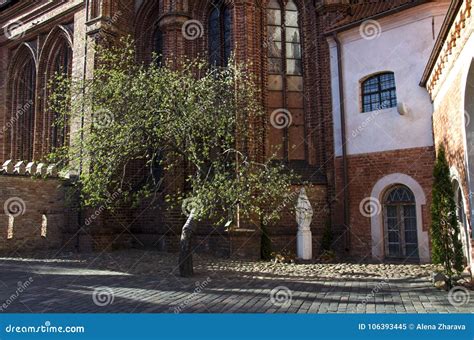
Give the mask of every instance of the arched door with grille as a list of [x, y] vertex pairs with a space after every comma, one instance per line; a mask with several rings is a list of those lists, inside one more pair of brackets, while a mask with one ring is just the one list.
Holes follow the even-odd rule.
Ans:
[[419, 259], [417, 228], [416, 204], [414, 195], [410, 189], [405, 186], [397, 185], [389, 190], [385, 195], [384, 200], [384, 223], [385, 245], [385, 253], [387, 258], [402, 259], [406, 258]]

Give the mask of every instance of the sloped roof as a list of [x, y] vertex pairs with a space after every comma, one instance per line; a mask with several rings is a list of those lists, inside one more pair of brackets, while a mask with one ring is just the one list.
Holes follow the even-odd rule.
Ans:
[[428, 2], [430, 0], [359, 0], [358, 3], [350, 5], [347, 10], [347, 14], [340, 20], [334, 23], [326, 32], [340, 31], [351, 28], [360, 22], [372, 18], [372, 19], [377, 18], [392, 14], [396, 12]]

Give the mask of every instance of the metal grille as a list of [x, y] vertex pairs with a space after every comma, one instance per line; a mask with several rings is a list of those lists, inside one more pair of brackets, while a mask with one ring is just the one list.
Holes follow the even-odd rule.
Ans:
[[396, 186], [389, 191], [385, 197], [384, 205], [385, 223], [385, 234], [386, 252], [388, 257], [402, 258], [418, 258], [419, 255], [418, 250], [417, 225], [416, 208], [415, 198], [411, 190], [404, 186]]
[[364, 81], [362, 85], [362, 96], [363, 112], [369, 112], [394, 107], [397, 105], [396, 88], [394, 74], [391, 72], [387, 73], [382, 73], [371, 77]]

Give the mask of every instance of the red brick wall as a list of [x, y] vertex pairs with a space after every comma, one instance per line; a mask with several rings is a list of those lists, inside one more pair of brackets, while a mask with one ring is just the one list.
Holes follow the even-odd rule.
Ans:
[[[470, 190], [467, 180], [467, 176], [469, 171], [466, 167], [465, 157], [470, 148], [474, 147], [472, 140], [473, 136], [467, 136], [469, 131], [473, 131], [474, 117], [474, 113], [467, 111], [471, 108], [466, 107], [466, 111], [459, 109], [465, 98], [462, 98], [466, 84], [463, 83], [463, 78], [460, 70], [448, 84], [443, 85], [448, 88], [437, 96], [435, 112], [433, 114], [433, 124], [435, 144], [437, 149], [443, 144], [449, 165], [456, 169], [459, 183], [465, 199], [465, 211], [470, 227], [468, 232], [472, 243], [472, 220], [470, 212]], [[465, 100], [469, 100], [468, 96]]]
[[[94, 8], [94, 13], [101, 13], [106, 17], [95, 20], [87, 14], [84, 7], [79, 7], [73, 12], [64, 13], [28, 33], [22, 40], [0, 43], [0, 72], [11, 65], [13, 52], [23, 41], [38, 40], [38, 52], [42, 49], [46, 35], [58, 25], [74, 22], [72, 74], [76, 77], [83, 77], [84, 64], [87, 60], [86, 73], [89, 77], [93, 73], [94, 57], [92, 45], [85, 51], [86, 38], [90, 44], [94, 35], [101, 29], [105, 36], [117, 36], [128, 33], [135, 35], [139, 60], [149, 60], [150, 34], [158, 23], [164, 32], [164, 45], [165, 58], [205, 55], [207, 46], [207, 18], [209, 7], [209, 0], [179, 1], [164, 0], [161, 6], [157, 6], [157, 1], [146, 0], [142, 8], [135, 17], [133, 1], [122, 1], [103, 0], [102, 9]], [[304, 100], [306, 132], [306, 141], [310, 150], [307, 161], [300, 170], [304, 178], [309, 180], [308, 191], [315, 213], [312, 226], [314, 243], [314, 253], [318, 253], [323, 229], [337, 196], [334, 180], [333, 132], [329, 62], [329, 52], [323, 29], [347, 8], [339, 5], [315, 8], [313, 1], [296, 0], [300, 10], [304, 72]], [[176, 250], [178, 237], [183, 220], [180, 209], [166, 211], [164, 201], [159, 199], [153, 206], [145, 204], [134, 210], [123, 209], [118, 212], [103, 212], [94, 223], [83, 230], [79, 243], [86, 248], [105, 249], [123, 246], [159, 246], [163, 249]], [[250, 68], [262, 90], [262, 102], [266, 103], [266, 56], [263, 47], [265, 40], [265, 13], [266, 1], [233, 0], [228, 2], [234, 9], [234, 43], [237, 60], [251, 62]], [[247, 254], [258, 254], [259, 236], [252, 237], [251, 242], [244, 242], [248, 234], [243, 233], [222, 238], [220, 231], [212, 231], [209, 237], [209, 230], [204, 227], [198, 230], [196, 238], [204, 251], [225, 253], [223, 248], [227, 247], [229, 256], [236, 249], [244, 249]], [[296, 223], [293, 212], [285, 211], [281, 220], [271, 227], [270, 233], [276, 250], [287, 249], [293, 251], [296, 246]], [[253, 122], [256, 137], [250, 147], [255, 160], [263, 160], [268, 142], [265, 132], [268, 121]], [[180, 30], [185, 19], [201, 20], [204, 30], [202, 38], [191, 41], [185, 39]], [[165, 187], [183, 187], [183, 168], [179, 173], [169, 174], [165, 180]], [[5, 88], [0, 83], [0, 119], [5, 119], [7, 112], [7, 101]], [[71, 134], [77, 133], [81, 122], [71, 121]], [[94, 208], [84, 212], [84, 219], [94, 213]], [[47, 65], [40, 65], [40, 70], [48, 69]], [[8, 156], [2, 148], [3, 159]], [[109, 21], [119, 13], [117, 20]], [[46, 59], [40, 59], [40, 63], [47, 63]], [[40, 147], [42, 141], [36, 140]], [[44, 112], [38, 112], [41, 118]], [[234, 240], [239, 246], [233, 246]], [[0, 135], [0, 142], [5, 145]]]
[[[426, 198], [426, 206], [422, 208], [423, 218], [423, 231], [428, 231], [430, 224], [430, 214], [432, 178], [434, 163], [434, 150], [431, 146], [424, 148], [418, 148], [357, 155], [348, 157], [350, 216], [350, 249], [348, 255], [360, 258], [371, 257], [372, 244], [371, 239], [371, 224], [370, 217], [363, 216], [360, 212], [360, 204], [363, 199], [371, 196], [372, 189], [380, 179], [390, 174], [399, 173], [410, 176], [423, 188]], [[342, 219], [343, 213], [342, 207], [343, 199], [342, 176], [338, 176], [336, 182], [336, 194], [337, 208], [335, 212], [335, 225], [343, 223]], [[338, 173], [342, 173], [342, 161], [339, 156], [334, 162]], [[341, 239], [345, 239], [346, 235], [340, 235]]]
[[[459, 173], [461, 183], [464, 193], [464, 197], [469, 198], [469, 191], [467, 181], [465, 164], [464, 131], [464, 111], [458, 109], [464, 100], [461, 96], [463, 92], [462, 76], [459, 72], [450, 84], [446, 92], [439, 101], [433, 115], [433, 126], [436, 151], [442, 143], [445, 147], [447, 159], [450, 165], [455, 167]], [[471, 118], [469, 124], [474, 124]], [[469, 214], [469, 208], [465, 209]]]
[[[76, 211], [74, 207], [74, 199], [70, 200], [71, 188], [67, 183], [54, 179], [36, 179], [20, 176], [0, 175], [0, 220], [1, 224], [0, 233], [0, 252], [12, 255], [33, 250], [58, 249], [73, 249], [76, 240], [74, 235], [78, 228]], [[7, 240], [9, 220], [8, 212], [14, 215], [13, 230], [13, 238]], [[47, 230], [46, 237], [41, 237], [41, 228], [44, 214], [47, 219]]]

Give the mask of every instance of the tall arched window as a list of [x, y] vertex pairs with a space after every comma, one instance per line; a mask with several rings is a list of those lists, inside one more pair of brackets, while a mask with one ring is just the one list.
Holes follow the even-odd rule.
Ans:
[[[51, 76], [62, 75], [69, 77], [71, 76], [72, 68], [72, 51], [68, 42], [64, 38], [57, 50], [52, 66], [53, 67]], [[50, 117], [51, 120], [47, 124], [51, 128], [50, 137], [50, 143], [52, 148], [57, 148], [65, 146], [67, 143], [67, 138], [69, 129], [69, 125], [66, 117], [60, 117], [57, 113], [53, 112]], [[58, 119], [64, 119], [60, 125]]]
[[[268, 151], [272, 154], [276, 152], [279, 158], [287, 160], [307, 160], [306, 151], [304, 120], [303, 82], [302, 49], [298, 8], [293, 0], [283, 2], [279, 0], [270, 0], [267, 9], [267, 25], [268, 41], [267, 45], [268, 75], [268, 82], [267, 87], [269, 96], [268, 101], [272, 124], [269, 132], [270, 144]], [[284, 124], [279, 126], [275, 121], [275, 116], [283, 114], [287, 116]]]
[[385, 248], [387, 257], [398, 258], [419, 258], [418, 248], [417, 225], [416, 206], [415, 197], [411, 190], [405, 186], [401, 185], [397, 185], [389, 190], [385, 195], [384, 204], [385, 234]]
[[12, 133], [12, 150], [11, 154], [14, 159], [29, 161], [33, 160], [34, 138], [35, 108], [36, 66], [32, 57], [29, 57], [19, 68], [13, 93], [11, 122], [14, 122], [14, 130]]
[[395, 79], [393, 72], [385, 72], [370, 77], [362, 83], [362, 112], [369, 112], [393, 107], [397, 106], [397, 101]]
[[208, 28], [209, 36], [208, 34], [209, 46], [209, 60], [212, 66], [226, 66], [231, 55], [232, 51], [232, 11], [230, 7], [226, 5], [224, 1], [214, 1], [209, 15], [208, 24]]

